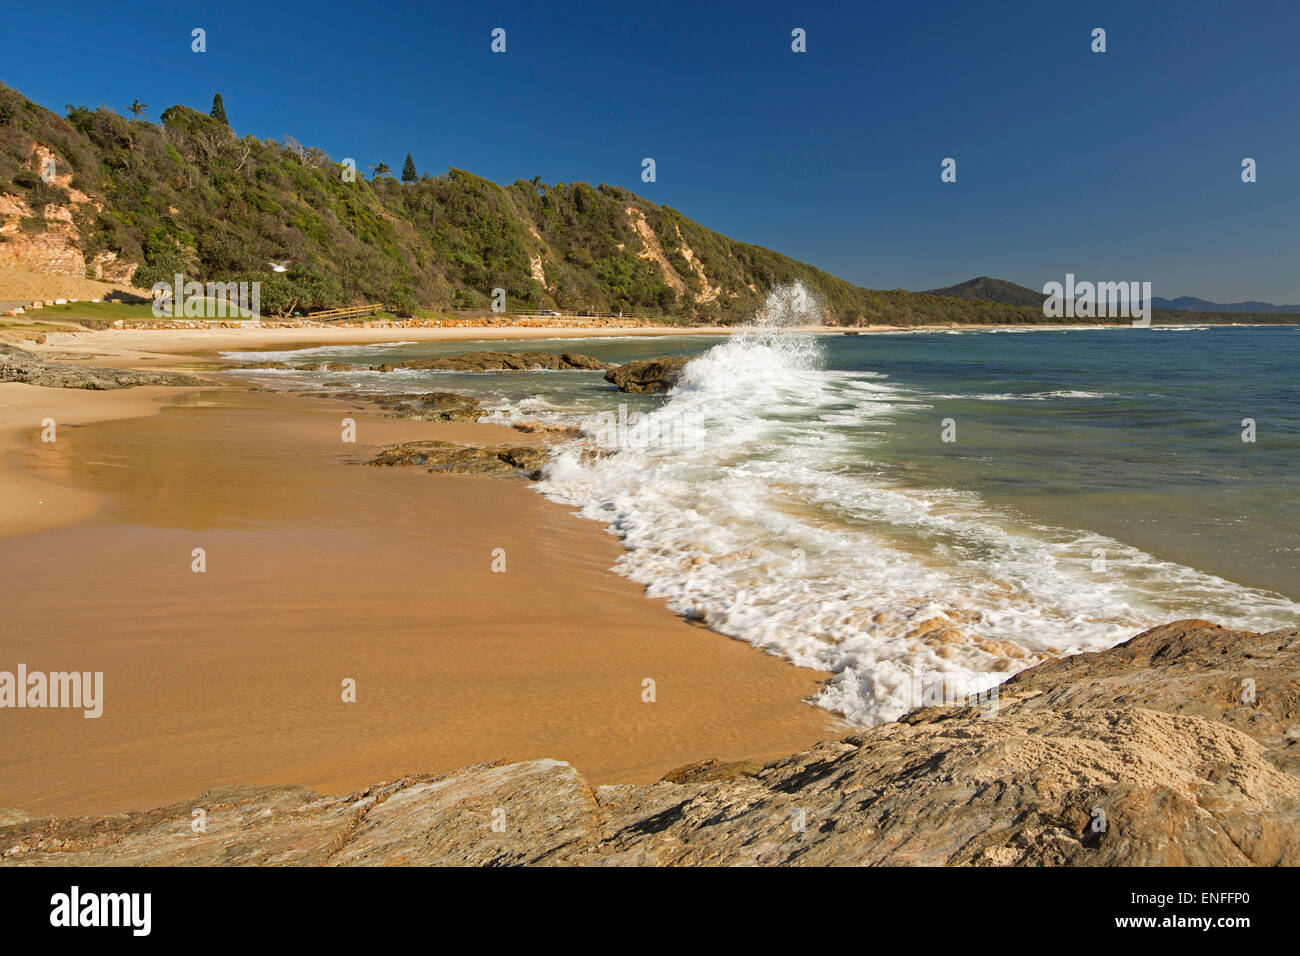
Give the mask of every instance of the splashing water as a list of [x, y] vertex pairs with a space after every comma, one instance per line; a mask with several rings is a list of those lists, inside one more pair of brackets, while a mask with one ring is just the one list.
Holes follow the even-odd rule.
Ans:
[[[869, 373], [825, 372], [817, 338], [797, 328], [817, 321], [821, 307], [798, 283], [773, 291], [751, 325], [686, 365], [666, 401], [647, 418], [689, 415], [703, 425], [690, 441], [585, 454], [578, 444], [562, 448], [546, 467], [538, 490], [608, 524], [627, 549], [616, 567], [675, 611], [796, 663], [835, 674], [816, 702], [861, 724], [887, 721], [920, 704], [915, 693], [932, 675], [981, 693], [1022, 668], [1054, 656], [1107, 647], [1169, 617], [1172, 606], [1196, 617], [1211, 600], [1229, 626], [1257, 626], [1300, 620], [1300, 607], [1285, 599], [1153, 557], [1102, 535], [1040, 526], [1000, 513], [969, 492], [904, 488], [879, 478], [862, 448], [896, 404], [915, 400]], [[1103, 574], [1092, 565], [1098, 547], [1110, 556]], [[847, 399], [856, 428], [843, 428]]]

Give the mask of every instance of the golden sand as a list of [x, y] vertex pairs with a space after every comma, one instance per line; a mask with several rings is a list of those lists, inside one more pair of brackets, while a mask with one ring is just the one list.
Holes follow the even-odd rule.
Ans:
[[[0, 804], [34, 814], [108, 812], [159, 805], [233, 783], [301, 784], [323, 792], [343, 792], [412, 771], [441, 771], [485, 761], [548, 757], [571, 761], [596, 783], [652, 781], [674, 767], [706, 758], [733, 760], [791, 753], [837, 731], [828, 714], [803, 702], [827, 675], [793, 666], [680, 619], [610, 570], [621, 547], [600, 525], [576, 518], [517, 479], [428, 475], [415, 468], [371, 468], [353, 464], [383, 444], [420, 439], [520, 444], [544, 439], [495, 426], [407, 422], [347, 412], [337, 403], [231, 390], [140, 389], [95, 393], [0, 385], [0, 578], [3, 588], [0, 670], [104, 672], [104, 716], [86, 720], [80, 710], [0, 709]], [[357, 419], [357, 445], [341, 443], [340, 419], [346, 413]], [[57, 442], [40, 442], [40, 420], [58, 420]], [[342, 701], [343, 680], [356, 681], [356, 702]], [[205, 549], [206, 571], [192, 571], [195, 548]], [[496, 548], [505, 550], [506, 572], [491, 570]], [[646, 679], [655, 681], [655, 702], [643, 701]]]

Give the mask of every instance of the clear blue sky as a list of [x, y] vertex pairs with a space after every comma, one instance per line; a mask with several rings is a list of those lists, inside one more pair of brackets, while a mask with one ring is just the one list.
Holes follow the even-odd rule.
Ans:
[[[423, 172], [459, 167], [503, 183], [520, 178], [621, 184], [737, 239], [765, 245], [869, 287], [925, 289], [987, 274], [1037, 287], [1070, 271], [1085, 280], [1151, 280], [1154, 295], [1300, 303], [1300, 4], [1293, 0], [1116, 2], [744, 3], [355, 3], [107, 3], [9, 3], [0, 24], [0, 80], [60, 113], [67, 103], [122, 108], [135, 97], [148, 104], [151, 119], [176, 102], [207, 110], [219, 90], [237, 132], [279, 139], [288, 135], [364, 166], [381, 159], [397, 170], [409, 150]], [[1242, 184], [1239, 165], [1246, 155], [1258, 160], [1258, 183]], [[489, 52], [492, 28], [507, 29], [507, 54]], [[958, 182], [940, 183], [942, 158], [957, 158]], [[1108, 53], [1091, 53], [1091, 29], [1107, 29]], [[790, 52], [792, 28], [807, 30], [808, 53]], [[190, 52], [192, 28], [207, 29], [207, 53]], [[641, 183], [641, 159], [657, 161], [658, 182]]]

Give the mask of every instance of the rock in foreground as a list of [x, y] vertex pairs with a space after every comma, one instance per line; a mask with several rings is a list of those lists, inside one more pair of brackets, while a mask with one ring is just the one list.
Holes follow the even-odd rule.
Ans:
[[[236, 788], [217, 791], [169, 808], [102, 818], [32, 820], [0, 826], [0, 861], [7, 864], [126, 865], [431, 865], [594, 864], [605, 865], [870, 864], [981, 865], [1294, 865], [1300, 862], [1300, 779], [1280, 769], [1287, 756], [1275, 746], [1276, 727], [1286, 724], [1294, 741], [1297, 657], [1300, 630], [1249, 635], [1190, 620], [1154, 629], [1113, 650], [1042, 665], [1009, 682], [995, 717], [973, 708], [925, 708], [895, 722], [770, 763], [698, 764], [675, 771], [656, 784], [592, 788], [571, 765], [549, 760], [472, 767], [448, 774], [409, 777], [346, 796], [321, 796], [300, 788]], [[1245, 710], [1268, 715], [1258, 723], [1239, 711], [1241, 680], [1254, 680], [1258, 697]], [[207, 833], [190, 832], [191, 810], [207, 812]]]
[[684, 356], [670, 356], [641, 361], [633, 361], [608, 370], [605, 376], [606, 381], [615, 384], [620, 392], [631, 393], [658, 393], [668, 391], [676, 382], [681, 371], [691, 359]]

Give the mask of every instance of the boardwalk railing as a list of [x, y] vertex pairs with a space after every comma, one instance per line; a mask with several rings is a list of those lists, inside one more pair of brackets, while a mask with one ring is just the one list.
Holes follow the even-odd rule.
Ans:
[[383, 303], [366, 305], [347, 307], [304, 314], [302, 318], [310, 320], [338, 320], [356, 318], [381, 312], [384, 308]]

